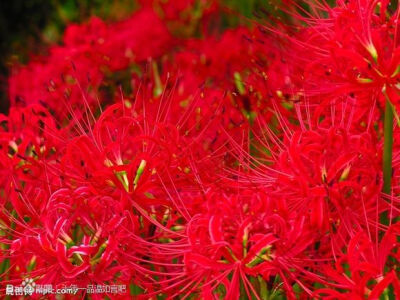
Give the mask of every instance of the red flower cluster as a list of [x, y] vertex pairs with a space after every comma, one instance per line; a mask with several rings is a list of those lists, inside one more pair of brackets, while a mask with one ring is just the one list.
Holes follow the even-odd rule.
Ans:
[[106, 84], [110, 73], [117, 72], [147, 61], [149, 57], [158, 57], [173, 46], [173, 39], [166, 26], [156, 14], [151, 9], [143, 9], [127, 20], [114, 24], [107, 25], [100, 19], [93, 17], [87, 24], [79, 25], [70, 25], [65, 32], [62, 46], [55, 46], [49, 49], [49, 56], [37, 58], [26, 67], [15, 68], [12, 76], [9, 81], [9, 93], [12, 106], [25, 105], [35, 103], [39, 103], [61, 116], [66, 117], [65, 107], [73, 109], [82, 110], [82, 89], [86, 90], [85, 102], [90, 105], [97, 104], [97, 92], [100, 86]]
[[[288, 20], [272, 26], [245, 26], [219, 31], [211, 24], [226, 17], [217, 1], [144, 2], [142, 9], [125, 21], [107, 25], [96, 17], [84, 25], [69, 25], [62, 45], [51, 48], [47, 57], [37, 58], [26, 66], [18, 66], [9, 80], [12, 106], [8, 115], [0, 115], [0, 265], [1, 293], [11, 295], [9, 288], [30, 277], [36, 285], [75, 286], [80, 288], [76, 297], [123, 299], [334, 299], [375, 299], [400, 297], [399, 262], [399, 156], [397, 124], [387, 123], [399, 104], [400, 49], [397, 35], [400, 10], [386, 2], [370, 0], [349, 1], [330, 7], [325, 2], [307, 1], [308, 10], [294, 1], [283, 8]], [[89, 285], [125, 285], [124, 292], [106, 291], [106, 295], [88, 292]], [[177, 24], [186, 24], [187, 32], [176, 31]], [[57, 296], [32, 293], [37, 299]], [[387, 182], [388, 165], [391, 181]]]

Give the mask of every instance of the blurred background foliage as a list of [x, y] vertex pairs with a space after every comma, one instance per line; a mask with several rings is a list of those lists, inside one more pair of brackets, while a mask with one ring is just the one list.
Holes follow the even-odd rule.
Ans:
[[[11, 1], [0, 1], [0, 112], [7, 112], [8, 108], [7, 89], [7, 79], [11, 65], [15, 63], [27, 63], [30, 56], [35, 55], [45, 54], [48, 46], [60, 42], [65, 28], [69, 23], [82, 23], [92, 16], [98, 16], [104, 20], [113, 21], [124, 19], [132, 14], [139, 6], [135, 0], [15, 0]], [[223, 0], [223, 4], [233, 13], [226, 19], [227, 26], [234, 26], [246, 19], [254, 16], [253, 12], [266, 1], [260, 0]]]

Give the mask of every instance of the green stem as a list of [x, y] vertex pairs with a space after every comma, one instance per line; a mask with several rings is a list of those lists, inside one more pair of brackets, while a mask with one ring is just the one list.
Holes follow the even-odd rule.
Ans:
[[[10, 267], [10, 260], [9, 258], [5, 258], [0, 264], [0, 282], [4, 280], [8, 280], [9, 274], [6, 274], [6, 272]], [[14, 229], [15, 231], [16, 225], [14, 221], [17, 217], [17, 214], [15, 210], [14, 209], [11, 213], [11, 216], [14, 218], [10, 225], [10, 232], [8, 236], [9, 241], [13, 240], [13, 236], [12, 233]], [[0, 249], [5, 250], [7, 254], [10, 247], [10, 244], [6, 244], [8, 243], [5, 244], [4, 243]]]
[[383, 161], [383, 192], [390, 195], [391, 191], [392, 166], [392, 159], [393, 137], [393, 111], [391, 103], [386, 94], [385, 93], [386, 99], [385, 111], [384, 120], [384, 138]]

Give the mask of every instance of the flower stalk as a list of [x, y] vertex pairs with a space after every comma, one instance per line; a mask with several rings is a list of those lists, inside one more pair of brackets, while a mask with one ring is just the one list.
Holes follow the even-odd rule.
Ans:
[[392, 159], [393, 137], [393, 110], [392, 105], [385, 91], [383, 91], [386, 99], [385, 111], [384, 120], [384, 135], [383, 158], [383, 187], [382, 191], [386, 194], [390, 194], [391, 192], [392, 165]]

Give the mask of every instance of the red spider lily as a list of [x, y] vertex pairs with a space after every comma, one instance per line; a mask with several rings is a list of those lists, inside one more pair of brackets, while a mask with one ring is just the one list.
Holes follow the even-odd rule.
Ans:
[[[129, 228], [129, 221], [123, 214], [117, 202], [110, 197], [93, 195], [86, 188], [79, 188], [72, 192], [64, 189], [55, 192], [47, 202], [46, 209], [41, 213], [40, 222], [33, 226], [29, 221], [24, 225], [19, 225], [15, 228], [14, 239], [9, 251], [9, 258], [12, 263], [9, 273], [9, 282], [17, 281], [27, 273], [32, 278], [37, 278], [38, 283], [46, 283], [51, 282], [56, 285], [73, 284], [83, 287], [91, 283], [120, 282], [125, 283], [129, 281], [132, 275], [131, 269], [121, 263], [117, 257], [124, 261], [122, 240], [128, 241], [127, 237], [133, 234], [129, 231], [122, 229], [123, 224]], [[21, 223], [16, 218], [15, 223]], [[136, 251], [141, 251], [139, 246]]]
[[[290, 35], [285, 35], [291, 43], [288, 64], [305, 66], [305, 70], [302, 74], [299, 69], [291, 73], [292, 80], [296, 81], [296, 76], [304, 76], [304, 84], [298, 87], [300, 91], [319, 100], [321, 96], [336, 97], [350, 93], [356, 96], [360, 103], [369, 107], [378, 100], [383, 104], [388, 96], [393, 104], [397, 105], [398, 99], [398, 67], [399, 63], [397, 34], [399, 13], [388, 8], [389, 2], [367, 0], [360, 1], [338, 2], [335, 7], [331, 7], [325, 2], [306, 1], [314, 13], [305, 13], [289, 12], [293, 17], [307, 26]], [[302, 8], [296, 4], [293, 5], [301, 12]]]
[[203, 204], [203, 212], [192, 217], [186, 228], [188, 245], [181, 245], [184, 256], [184, 273], [179, 273], [175, 276], [166, 274], [167, 279], [161, 282], [161, 291], [174, 297], [180, 294], [186, 297], [190, 294], [197, 293], [207, 299], [214, 299], [219, 296], [228, 299], [238, 299], [241, 285], [245, 288], [242, 292], [248, 295], [260, 299], [259, 291], [254, 287], [254, 282], [261, 278], [273, 283], [275, 277], [279, 276], [283, 281], [289, 297], [294, 300], [295, 295], [290, 286], [295, 282], [302, 284], [299, 277], [304, 275], [319, 278], [308, 271], [300, 262], [310, 264], [303, 258], [304, 250], [314, 242], [310, 230], [302, 219], [286, 221], [271, 209], [262, 195], [253, 196], [244, 194], [230, 195], [211, 192]]
[[[198, 172], [192, 156], [204, 153], [208, 148], [203, 146], [202, 135], [208, 124], [204, 118], [209, 117], [207, 112], [194, 127], [185, 123], [196, 110], [189, 107], [186, 118], [181, 116], [173, 124], [166, 121], [173, 116], [162, 112], [167, 107], [183, 109], [174, 103], [159, 107], [160, 114], [154, 118], [146, 116], [153, 111], [146, 112], [145, 107], [139, 107], [126, 102], [108, 107], [96, 121], [90, 111], [86, 114], [94, 119], [85, 125], [78, 120], [74, 127], [70, 125], [66, 143], [51, 166], [58, 184], [51, 186], [34, 201], [31, 186], [24, 177], [20, 177], [24, 188], [10, 194], [10, 201], [17, 215], [9, 218], [8, 228], [13, 237], [12, 245], [3, 255], [14, 264], [9, 273], [15, 278], [28, 273], [44, 282], [84, 284], [94, 281], [101, 283], [119, 280], [126, 282], [132, 276], [155, 274], [163, 275], [164, 270], [152, 271], [148, 264], [172, 265], [168, 260], [174, 252], [164, 254], [150, 261], [149, 249], [163, 249], [161, 241], [182, 237], [178, 226], [189, 219], [202, 191], [200, 177], [193, 172]], [[28, 199], [32, 201], [25, 207], [24, 202], [19, 205], [14, 199]], [[33, 267], [22, 269], [20, 264], [32, 262]], [[146, 280], [135, 279], [135, 283], [146, 287]], [[125, 253], [129, 259], [121, 261], [115, 258]], [[46, 134], [50, 134], [50, 129], [44, 127]], [[25, 211], [32, 205], [36, 206], [30, 211]], [[202, 147], [200, 151], [195, 149], [198, 145]], [[3, 242], [8, 244], [8, 236]], [[180, 137], [181, 129], [185, 134]], [[70, 137], [76, 130], [75, 137]]]
[[[321, 134], [315, 131], [294, 132], [286, 152], [281, 154], [275, 167], [283, 175], [278, 175], [277, 182], [279, 187], [277, 192], [286, 198], [287, 205], [292, 209], [298, 209], [304, 205], [300, 199], [306, 199], [311, 203], [311, 222], [320, 227], [326, 227], [322, 224], [329, 221], [327, 212], [332, 204], [340, 211], [344, 209], [339, 215], [348, 210], [353, 212], [358, 206], [356, 199], [363, 199], [368, 204], [363, 208], [372, 213], [375, 209], [375, 201], [381, 190], [380, 173], [380, 164], [375, 164], [375, 173], [370, 172], [371, 164], [376, 161], [376, 150], [370, 154], [366, 150], [371, 150], [373, 143], [368, 135], [360, 136], [349, 136], [340, 128], [333, 127], [328, 132]], [[334, 214], [329, 216], [335, 220], [338, 216]], [[293, 186], [295, 191], [296, 197], [291, 191]], [[369, 145], [363, 149], [363, 145]]]
[[[49, 191], [59, 186], [58, 174], [55, 168], [56, 162], [64, 145], [62, 141], [63, 137], [63, 133], [57, 128], [54, 120], [48, 112], [43, 108], [37, 105], [33, 105], [25, 108], [12, 108], [8, 117], [2, 117], [2, 126], [0, 130], [0, 163], [2, 167], [0, 182], [4, 193], [2, 197], [5, 200], [11, 201], [13, 209], [21, 216], [26, 215], [37, 220], [37, 216], [43, 208], [44, 203], [40, 201], [48, 195]], [[29, 196], [30, 204], [27, 198], [21, 195], [25, 193]], [[5, 209], [9, 211], [10, 207]], [[3, 201], [2, 205], [6, 205]]]
[[[96, 18], [83, 25], [70, 25], [64, 37], [64, 45], [50, 48], [50, 56], [19, 70], [11, 79], [12, 108], [8, 116], [0, 116], [0, 278], [4, 284], [18, 284], [27, 276], [39, 283], [56, 285], [123, 284], [130, 287], [132, 294], [106, 294], [111, 299], [143, 298], [192, 299], [286, 298], [291, 299], [374, 299], [400, 296], [398, 238], [399, 233], [398, 166], [398, 131], [393, 132], [394, 153], [391, 195], [382, 194], [382, 99], [398, 104], [397, 8], [393, 10], [387, 3], [371, 0], [340, 2], [332, 6], [320, 1], [307, 1], [309, 11], [291, 0], [285, 11], [295, 26], [289, 27], [276, 17], [273, 29], [240, 27], [219, 32], [212, 24], [224, 18], [218, 1], [157, 1], [146, 2], [138, 13], [124, 21], [108, 25]], [[123, 73], [124, 81], [117, 96], [114, 76], [116, 71]], [[170, 31], [189, 38], [180, 40], [171, 38]], [[176, 24], [186, 24], [182, 31], [175, 31]], [[37, 75], [31, 83], [26, 80], [34, 71]], [[187, 14], [196, 8], [197, 16]], [[79, 297], [92, 297], [80, 291]]]
[[[108, 26], [98, 18], [92, 18], [88, 24], [69, 26], [65, 34], [63, 46], [53, 46], [49, 51], [51, 56], [38, 58], [26, 67], [15, 68], [9, 80], [9, 93], [12, 105], [22, 105], [34, 103], [41, 103], [57, 113], [62, 118], [66, 118], [65, 107], [71, 107], [69, 113], [80, 111], [82, 102], [92, 108], [98, 106], [98, 97], [96, 93], [101, 85], [104, 84], [109, 73], [124, 69], [135, 64], [146, 62], [148, 58], [160, 56], [173, 45], [172, 38], [166, 27], [152, 10], [145, 9], [138, 12], [128, 19]], [[142, 47], [145, 41], [152, 41], [153, 46]], [[101, 99], [106, 102], [112, 99]], [[84, 91], [84, 99], [81, 98]]]
[[[262, 40], [256, 30], [243, 27], [225, 31], [222, 35], [204, 33], [205, 37], [201, 39], [190, 39], [185, 43], [184, 48], [173, 56], [172, 66], [166, 65], [168, 72], [175, 69], [181, 74], [177, 89], [186, 99], [190, 93], [199, 86], [209, 87], [215, 89], [225, 89], [231, 91], [233, 102], [251, 122], [254, 117], [254, 108], [263, 109], [262, 113], [271, 114], [266, 108], [268, 104], [263, 98], [269, 96], [270, 90], [274, 88], [269, 86], [266, 93], [266, 81], [265, 68], [260, 74], [256, 73], [260, 67], [274, 69], [275, 75], [282, 73], [282, 64], [276, 63], [275, 55], [279, 55], [272, 46]], [[268, 84], [277, 84], [285, 77], [280, 74], [277, 78], [268, 78]], [[191, 72], [194, 67], [196, 72]]]
[[397, 274], [392, 268], [388, 269], [384, 266], [388, 263], [390, 256], [397, 256], [396, 251], [397, 247], [396, 236], [398, 229], [397, 224], [388, 228], [384, 236], [380, 242], [373, 242], [374, 237], [369, 236], [364, 232], [359, 232], [350, 240], [347, 249], [347, 253], [339, 254], [335, 262], [335, 266], [328, 266], [324, 269], [322, 269], [325, 274], [331, 281], [332, 285], [345, 291], [340, 293], [331, 288], [321, 289], [315, 291], [316, 295], [322, 296], [327, 299], [343, 299], [350, 297], [353, 299], [377, 299], [384, 294], [388, 292], [389, 285], [391, 284], [394, 290], [395, 295], [398, 296], [400, 292], [400, 284]]

